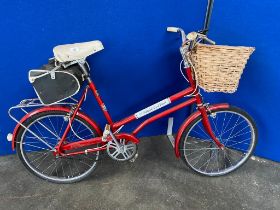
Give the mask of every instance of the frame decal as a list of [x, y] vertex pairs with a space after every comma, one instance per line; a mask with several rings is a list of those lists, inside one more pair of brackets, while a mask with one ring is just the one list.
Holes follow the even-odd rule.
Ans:
[[136, 119], [138, 119], [155, 111], [165, 106], [166, 106], [171, 103], [171, 102], [170, 98], [167, 98], [163, 100], [148, 107], [136, 113], [135, 114]]

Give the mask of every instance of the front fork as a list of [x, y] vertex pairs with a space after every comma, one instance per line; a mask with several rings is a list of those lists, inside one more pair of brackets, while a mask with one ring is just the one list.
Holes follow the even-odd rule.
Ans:
[[191, 86], [195, 90], [193, 94], [195, 97], [198, 109], [198, 110], [201, 114], [202, 118], [202, 123], [206, 132], [207, 132], [212, 139], [219, 148], [223, 150], [224, 146], [219, 140], [214, 133], [211, 125], [210, 122], [209, 118], [207, 114], [208, 110], [207, 106], [203, 103], [203, 100], [197, 88], [196, 81], [193, 75], [195, 74], [193, 72], [190, 66], [185, 69], [188, 79], [188, 80]]
[[206, 106], [203, 104], [198, 104], [198, 109], [201, 114], [202, 118], [202, 123], [206, 132], [207, 132], [212, 139], [215, 143], [220, 149], [223, 149], [224, 146], [223, 145], [216, 136], [213, 131], [212, 127], [210, 123], [209, 116], [208, 118], [207, 111], [208, 111]]

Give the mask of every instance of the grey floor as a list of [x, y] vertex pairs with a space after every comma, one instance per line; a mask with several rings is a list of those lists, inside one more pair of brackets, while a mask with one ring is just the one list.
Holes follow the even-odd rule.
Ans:
[[0, 209], [22, 209], [26, 210], [35, 209], [224, 209], [280, 209], [280, 164], [268, 161], [258, 159], [247, 162], [245, 166], [233, 173], [224, 177], [214, 178], [203, 177], [193, 173], [185, 167], [182, 161], [178, 161], [175, 157], [172, 149], [166, 137], [155, 137], [151, 138], [143, 138], [139, 148], [139, 158], [133, 163], [128, 162], [124, 163], [117, 163], [109, 159], [102, 160], [94, 173], [87, 179], [79, 183], [68, 185], [61, 185], [49, 183], [33, 176], [26, 171], [15, 155], [0, 157]]

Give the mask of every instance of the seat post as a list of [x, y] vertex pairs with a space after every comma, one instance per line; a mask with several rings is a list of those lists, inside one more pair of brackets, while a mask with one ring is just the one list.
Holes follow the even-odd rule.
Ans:
[[[79, 65], [85, 75], [86, 79], [88, 79], [90, 75], [89, 76], [89, 72], [90, 68], [88, 64], [85, 60], [82, 60], [78, 62]], [[87, 69], [86, 69], [85, 65], [87, 65]]]

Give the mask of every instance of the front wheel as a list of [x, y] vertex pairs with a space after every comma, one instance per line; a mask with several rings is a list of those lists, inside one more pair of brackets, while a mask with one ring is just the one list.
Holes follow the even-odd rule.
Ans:
[[228, 108], [215, 110], [208, 114], [209, 120], [213, 131], [215, 135], [224, 146], [223, 150], [217, 147], [217, 146], [208, 134], [204, 129], [201, 116], [197, 117], [187, 128], [181, 137], [179, 146], [181, 158], [186, 164], [188, 166], [196, 172], [203, 175], [210, 176], [219, 176], [227, 174], [235, 170], [244, 164], [250, 157], [253, 152], [257, 142], [257, 130], [254, 122], [248, 113], [236, 107], [230, 107]]

